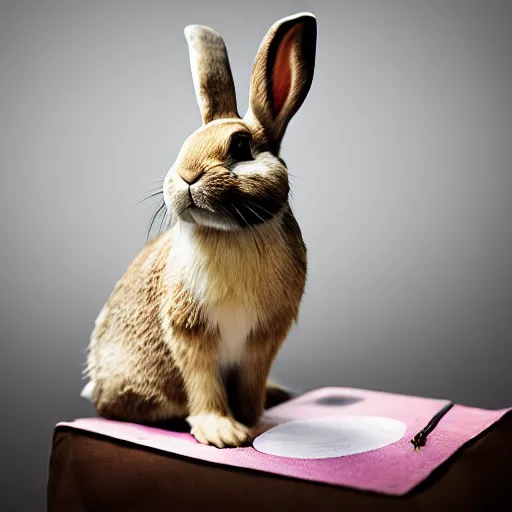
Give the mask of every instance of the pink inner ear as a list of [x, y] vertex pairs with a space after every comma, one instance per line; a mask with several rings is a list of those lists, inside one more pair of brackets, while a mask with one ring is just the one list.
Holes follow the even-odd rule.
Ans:
[[296, 26], [285, 35], [279, 46], [274, 63], [272, 75], [273, 112], [274, 118], [278, 116], [289, 94], [291, 87], [292, 74], [291, 65], [291, 54], [295, 40], [295, 35], [298, 27]]

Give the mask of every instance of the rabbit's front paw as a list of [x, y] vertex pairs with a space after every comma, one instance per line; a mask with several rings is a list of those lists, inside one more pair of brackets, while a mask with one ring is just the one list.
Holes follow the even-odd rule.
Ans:
[[206, 414], [202, 415], [190, 416], [186, 419], [192, 428], [191, 433], [200, 444], [213, 445], [219, 448], [232, 447], [237, 447], [247, 443], [251, 440], [251, 433], [249, 429], [240, 423], [229, 417], [212, 414]]

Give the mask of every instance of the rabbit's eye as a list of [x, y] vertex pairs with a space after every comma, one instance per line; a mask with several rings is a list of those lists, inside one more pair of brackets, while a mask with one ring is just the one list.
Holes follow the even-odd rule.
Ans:
[[229, 151], [229, 155], [236, 161], [243, 161], [254, 160], [252, 153], [250, 136], [245, 133], [240, 133], [233, 136], [231, 141]]

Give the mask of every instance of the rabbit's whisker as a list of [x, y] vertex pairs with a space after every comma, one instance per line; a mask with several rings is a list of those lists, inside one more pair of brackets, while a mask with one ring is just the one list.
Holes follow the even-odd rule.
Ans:
[[250, 230], [252, 235], [260, 258], [261, 258], [261, 251], [260, 246], [258, 242], [258, 236], [256, 232], [252, 226], [250, 226]]
[[249, 206], [247, 205], [244, 206], [249, 210], [255, 215], [263, 222], [265, 222], [265, 219], [264, 219], [255, 211]]
[[[249, 201], [251, 205], [255, 208], [259, 209], [264, 212], [268, 214], [271, 218], [275, 215], [270, 212], [270, 211], [258, 204], [253, 201]], [[255, 211], [254, 213], [256, 213]]]
[[237, 213], [247, 226], [249, 226], [249, 224], [245, 218], [242, 214], [236, 207], [234, 204], [231, 204], [231, 205]]
[[259, 255], [261, 258], [261, 250], [257, 239], [257, 235], [254, 229], [247, 221], [240, 211], [238, 210], [234, 204], [230, 204], [240, 216], [245, 223], [247, 227], [248, 227], [252, 237], [253, 237], [254, 242]]
[[163, 194], [163, 190], [158, 190], [148, 193], [150, 194], [138, 200], [136, 204], [140, 204], [150, 199], [159, 195]]
[[146, 241], [148, 241], [150, 237], [152, 228], [158, 216], [166, 206], [165, 202], [162, 201], [162, 202], [151, 218], [147, 232], [146, 239]]
[[162, 233], [162, 230], [163, 226], [167, 227], [167, 211], [165, 211], [165, 212], [162, 216], [160, 223], [159, 229], [159, 233]]

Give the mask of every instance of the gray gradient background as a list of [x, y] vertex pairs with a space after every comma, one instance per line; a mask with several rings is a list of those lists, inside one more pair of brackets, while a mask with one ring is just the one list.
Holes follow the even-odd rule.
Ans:
[[[142, 2], [13, 1], [0, 4], [0, 159], [1, 313], [2, 464], [7, 470], [2, 479], [2, 510], [43, 510], [51, 430], [57, 421], [94, 413], [79, 397], [84, 352], [94, 320], [115, 283], [142, 244], [150, 212], [135, 204], [171, 166], [183, 140], [199, 123], [183, 30], [189, 22], [211, 25], [226, 37], [242, 113], [246, 108], [250, 69], [259, 42], [273, 20], [306, 9], [317, 14], [319, 32], [316, 76], [309, 97], [289, 128], [282, 152], [293, 174], [293, 205], [309, 249], [310, 273], [299, 321], [272, 371], [284, 383], [304, 390], [325, 385], [353, 386], [452, 399], [461, 403], [490, 408], [512, 405], [511, 348], [512, 248], [512, 1], [342, 1], [174, 2], [157, 0]], [[18, 492], [22, 497], [17, 506], [6, 504]]]

